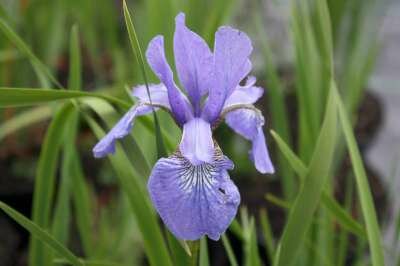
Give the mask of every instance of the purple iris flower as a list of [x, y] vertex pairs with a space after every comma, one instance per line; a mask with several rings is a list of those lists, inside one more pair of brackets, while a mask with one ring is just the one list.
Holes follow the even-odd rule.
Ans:
[[256, 78], [248, 77], [243, 87], [239, 84], [249, 73], [251, 69], [250, 55], [252, 51], [251, 41], [246, 34], [236, 29], [224, 26], [219, 28], [215, 35], [214, 53], [212, 52], [204, 40], [185, 26], [185, 14], [181, 13], [175, 19], [176, 25], [174, 37], [174, 52], [176, 68], [180, 82], [186, 93], [182, 92], [175, 83], [172, 70], [165, 57], [163, 36], [157, 36], [150, 41], [146, 54], [147, 62], [162, 83], [149, 86], [151, 101], [143, 84], [134, 88], [132, 94], [138, 101], [94, 148], [93, 152], [95, 157], [102, 157], [115, 151], [115, 141], [130, 133], [136, 117], [150, 113], [155, 109], [161, 108], [171, 113], [175, 121], [184, 131], [178, 150], [167, 158], [160, 158], [153, 169], [148, 182], [148, 189], [153, 203], [164, 223], [175, 236], [184, 240], [196, 240], [205, 235], [214, 240], [218, 240], [220, 236], [227, 228], [236, 214], [240, 201], [240, 196], [237, 188], [231, 180], [227, 171], [233, 169], [233, 163], [224, 155], [212, 137], [212, 132], [223, 119], [237, 133], [253, 143], [249, 153], [258, 171], [262, 173], [273, 173], [274, 169], [269, 156], [263, 131], [264, 117], [253, 105], [263, 94], [263, 89], [255, 86]]

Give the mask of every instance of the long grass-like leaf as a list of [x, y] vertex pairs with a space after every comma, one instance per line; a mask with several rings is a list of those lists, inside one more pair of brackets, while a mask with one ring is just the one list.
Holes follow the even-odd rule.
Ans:
[[[73, 265], [78, 266], [84, 266], [84, 264], [74, 255], [65, 247], [61, 244], [47, 232], [42, 228], [25, 217], [21, 214], [10, 207], [4, 203], [0, 201], [0, 208], [8, 215], [19, 224], [32, 234], [33, 236], [53, 250], [60, 256], [66, 260]], [[34, 264], [37, 265], [43, 265], [41, 264]]]
[[222, 242], [224, 246], [226, 252], [231, 266], [237, 266], [239, 265], [236, 258], [229, 240], [225, 233], [224, 235], [223, 233], [222, 238]]
[[58, 87], [62, 89], [62, 86], [53, 75], [49, 69], [37, 58], [25, 42], [12, 30], [10, 26], [8, 26], [7, 22], [0, 18], [0, 29], [6, 36], [30, 61], [40, 80], [43, 86], [49, 86], [47, 80], [49, 80]]
[[76, 215], [77, 225], [81, 240], [83, 249], [86, 255], [89, 256], [91, 255], [94, 248], [95, 247], [91, 236], [92, 232], [91, 203], [90, 197], [91, 193], [89, 187], [85, 181], [81, 165], [79, 160], [79, 156], [75, 149], [74, 159], [72, 163], [71, 170], [71, 178], [74, 185], [74, 189], [72, 190], [73, 204]]
[[[366, 236], [364, 228], [346, 212], [334, 198], [333, 198], [324, 191], [323, 190], [321, 197], [321, 202], [325, 208], [329, 211], [332, 216], [336, 218], [339, 223], [345, 228], [351, 232], [361, 237], [365, 237]], [[306, 176], [307, 172], [307, 167], [303, 163], [294, 153], [290, 148], [276, 132], [272, 131], [271, 130], [271, 134], [277, 143], [280, 150], [284, 155], [294, 170], [302, 179]]]
[[260, 213], [260, 222], [264, 238], [266, 249], [266, 254], [268, 257], [271, 263], [273, 262], [275, 251], [275, 245], [274, 241], [271, 227], [268, 215], [266, 210], [261, 208]]
[[36, 105], [51, 101], [77, 98], [86, 97], [91, 97], [100, 98], [110, 102], [118, 105], [124, 108], [128, 108], [131, 106], [125, 102], [110, 96], [97, 93], [90, 92], [76, 91], [60, 90], [44, 89], [22, 88], [0, 88], [0, 108], [8, 107], [29, 106]]
[[290, 211], [287, 224], [286, 225], [279, 246], [279, 250], [274, 265], [284, 266], [288, 266], [292, 265], [296, 258], [299, 250], [304, 240], [305, 235], [312, 221], [313, 215], [318, 205], [321, 194], [326, 180], [329, 173], [332, 162], [335, 145], [337, 122], [336, 106], [334, 100], [333, 90], [329, 98], [328, 104], [326, 109], [324, 121], [318, 138], [315, 150], [313, 154], [309, 169], [299, 193]]
[[52, 109], [48, 106], [45, 105], [37, 107], [31, 108], [27, 110], [17, 114], [9, 120], [3, 122], [0, 126], [0, 142], [7, 136], [19, 130], [27, 127], [31, 125], [45, 120], [51, 117], [52, 113]]
[[209, 260], [208, 251], [207, 240], [204, 236], [200, 241], [200, 247], [199, 262], [199, 266], [209, 266]]
[[70, 67], [69, 71], [68, 88], [71, 90], [81, 90], [82, 83], [81, 70], [81, 63], [80, 46], [79, 33], [77, 25], [74, 25], [71, 30], [70, 45]]
[[[116, 154], [108, 156], [112, 166], [116, 173], [122, 188], [123, 188], [129, 199], [133, 213], [134, 213], [144, 241], [145, 250], [151, 265], [164, 265], [168, 266], [172, 265], [172, 262], [168, 252], [166, 244], [162, 236], [160, 228], [158, 224], [156, 215], [152, 208], [149, 200], [145, 192], [143, 187], [137, 177], [133, 175], [134, 171], [132, 166], [124, 151], [119, 144], [116, 144]], [[85, 116], [88, 123], [94, 133], [98, 139], [102, 138], [105, 135], [104, 132], [94, 120], [87, 116]]]
[[[142, 75], [146, 88], [150, 104], [152, 104], [152, 102], [148, 83], [148, 79], [146, 73], [145, 65], [139, 41], [132, 21], [130, 13], [125, 0], [123, 2], [123, 9], [125, 21], [128, 32], [129, 37], [132, 50], [135, 55], [138, 64], [139, 64]], [[153, 115], [155, 127], [156, 135], [156, 142], [158, 157], [166, 156], [166, 152], [163, 141], [161, 133], [161, 129], [158, 120], [157, 115], [153, 107]]]
[[357, 144], [347, 112], [341, 99], [337, 91], [336, 87], [334, 87], [334, 93], [338, 108], [340, 121], [349, 151], [357, 186], [358, 196], [360, 200], [364, 220], [366, 224], [366, 228], [372, 259], [372, 265], [377, 266], [385, 265], [384, 261], [382, 241], [378, 222], [372, 196], [368, 182], [367, 176], [365, 170]]
[[[50, 227], [50, 216], [54, 190], [57, 160], [59, 152], [63, 139], [64, 133], [68, 124], [66, 122], [70, 117], [74, 109], [72, 104], [68, 103], [58, 110], [53, 119], [46, 134], [44, 142], [42, 146], [37, 169], [35, 180], [34, 194], [32, 208], [32, 220], [39, 226], [46, 229]], [[48, 265], [50, 256], [45, 247], [37, 238], [31, 238], [30, 243], [30, 265]]]

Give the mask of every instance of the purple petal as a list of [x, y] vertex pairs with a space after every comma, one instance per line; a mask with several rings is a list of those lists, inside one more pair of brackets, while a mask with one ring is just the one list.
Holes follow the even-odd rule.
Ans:
[[237, 133], [241, 135], [248, 140], [252, 141], [252, 149], [250, 153], [252, 159], [255, 164], [257, 170], [262, 173], [274, 173], [274, 168], [270, 159], [265, 140], [265, 137], [262, 128], [264, 124], [264, 119], [261, 113], [257, 110], [246, 109], [237, 109], [233, 111], [228, 113], [226, 117], [226, 123]]
[[175, 63], [178, 75], [181, 83], [187, 91], [196, 113], [200, 113], [200, 104], [201, 98], [209, 89], [212, 71], [213, 61], [213, 56], [206, 42], [198, 35], [187, 28], [185, 24], [185, 15], [181, 13], [175, 18], [176, 25], [174, 37], [174, 47]]
[[224, 103], [227, 98], [239, 84], [242, 79], [251, 71], [251, 63], [249, 59], [252, 49], [251, 41], [246, 34], [238, 30], [228, 27], [220, 27], [216, 34], [214, 50], [214, 81], [210, 90], [208, 99], [206, 103], [202, 114], [205, 119], [211, 123], [213, 123], [218, 117], [223, 107]]
[[183, 125], [183, 133], [182, 140], [179, 147], [182, 154], [185, 158], [189, 160], [192, 164], [197, 165], [201, 164], [205, 162], [211, 162], [213, 157], [214, 151], [214, 145], [212, 137], [212, 133], [211, 128], [209, 123], [200, 118], [194, 118]]
[[252, 149], [250, 153], [250, 156], [254, 163], [257, 170], [262, 173], [274, 173], [275, 171], [270, 158], [266, 144], [265, 139], [264, 133], [261, 127], [259, 127], [258, 130], [256, 137], [253, 140], [252, 145]]
[[[168, 94], [167, 89], [164, 84], [160, 83], [161, 84], [149, 84], [149, 90], [152, 104], [155, 105], [159, 105], [164, 107], [168, 109], [171, 109], [168, 98]], [[148, 96], [147, 90], [145, 85], [141, 85], [134, 87], [132, 91], [132, 96], [138, 98], [139, 102], [143, 103], [150, 104], [150, 100]]]
[[147, 60], [152, 69], [161, 81], [166, 87], [168, 92], [168, 97], [172, 112], [177, 122], [182, 125], [192, 117], [193, 113], [189, 104], [186, 98], [178, 88], [175, 83], [173, 79], [173, 73], [166, 59], [164, 51], [164, 41], [162, 36], [157, 36], [150, 41], [146, 54]]
[[152, 107], [147, 105], [135, 105], [124, 115], [114, 127], [110, 130], [108, 134], [101, 139], [95, 146], [93, 150], [94, 157], [99, 158], [103, 157], [110, 153], [114, 154], [115, 150], [115, 141], [124, 137], [129, 134], [133, 126], [135, 117], [149, 113], [152, 111]]
[[235, 216], [240, 202], [240, 195], [237, 188], [230, 179], [227, 169], [233, 169], [233, 164], [227, 157], [223, 156], [219, 149], [215, 151], [213, 163], [195, 166], [179, 154], [179, 152], [167, 158], [163, 158], [158, 161], [154, 167], [148, 182], [148, 189], [153, 203], [157, 211], [168, 228], [177, 238], [185, 240], [196, 240], [205, 235], [214, 240], [218, 240], [227, 228]]
[[256, 79], [252, 76], [247, 79], [245, 86], [237, 86], [230, 96], [226, 99], [223, 109], [227, 108], [240, 104], [252, 104], [256, 102], [263, 94], [264, 90], [260, 87], [258, 87], [254, 86]]

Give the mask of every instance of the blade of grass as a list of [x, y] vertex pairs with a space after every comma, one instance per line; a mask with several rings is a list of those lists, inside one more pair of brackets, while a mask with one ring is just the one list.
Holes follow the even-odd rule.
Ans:
[[372, 260], [372, 265], [377, 266], [385, 265], [384, 260], [383, 249], [381, 239], [380, 231], [372, 196], [368, 182], [367, 176], [365, 170], [357, 144], [347, 112], [341, 99], [337, 91], [336, 87], [334, 87], [334, 95], [338, 108], [340, 121], [345, 138], [349, 151], [355, 176], [358, 194], [365, 223]]
[[[71, 115], [73, 110], [73, 104], [67, 103], [57, 111], [49, 127], [44, 140], [40, 154], [35, 180], [32, 210], [32, 220], [39, 226], [46, 229], [50, 226], [50, 211], [53, 200], [53, 195], [54, 191], [56, 168], [59, 152], [63, 139], [64, 133], [68, 124], [67, 122]], [[35, 238], [31, 238], [30, 242], [29, 257], [30, 265], [48, 265], [49, 255], [44, 245], [40, 241]]]
[[[74, 151], [78, 122], [78, 110], [74, 109], [69, 120], [67, 121], [64, 144], [63, 157], [61, 171], [61, 180], [59, 188], [58, 198], [56, 204], [54, 213], [52, 233], [62, 244], [67, 244], [69, 233], [70, 211], [70, 192], [72, 172], [72, 163], [73, 159], [76, 155]], [[73, 26], [71, 30], [70, 53], [70, 64], [68, 86], [68, 90], [80, 90], [81, 84], [81, 68], [79, 48], [79, 43], [77, 27]]]
[[81, 90], [82, 84], [81, 71], [82, 73], [81, 65], [80, 42], [79, 37], [79, 33], [77, 25], [74, 25], [71, 30], [70, 45], [70, 66], [69, 70], [68, 89], [73, 90]]
[[59, 88], [64, 88], [57, 80], [53, 75], [49, 69], [37, 58], [25, 42], [12, 30], [10, 26], [8, 26], [7, 22], [0, 17], [0, 29], [6, 36], [30, 61], [38, 77], [41, 82], [42, 86], [47, 87], [49, 82], [46, 80], [49, 80], [55, 85]]
[[[321, 202], [326, 209], [336, 218], [340, 225], [351, 232], [361, 237], [366, 237], [364, 227], [360, 224], [340, 206], [338, 202], [323, 190], [321, 197]], [[277, 143], [280, 150], [284, 155], [294, 170], [299, 176], [302, 180], [307, 174], [307, 167], [303, 163], [294, 153], [290, 148], [276, 132], [272, 131], [271, 130], [271, 134]]]
[[81, 165], [79, 160], [80, 158], [75, 148], [74, 153], [71, 172], [72, 183], [74, 184], [74, 189], [72, 190], [73, 204], [76, 215], [78, 229], [83, 249], [86, 255], [90, 257], [95, 246], [92, 239], [91, 235], [92, 231], [91, 204], [90, 198], [91, 192], [88, 185], [86, 184]]
[[225, 233], [224, 235], [223, 233], [222, 238], [222, 242], [224, 247], [227, 254], [228, 259], [231, 266], [238, 266], [239, 264], [237, 262], [235, 255], [233, 251], [229, 240]]
[[165, 233], [167, 237], [168, 244], [170, 249], [174, 265], [181, 266], [185, 266], [190, 265], [190, 263], [192, 255], [190, 248], [187, 243], [187, 242], [179, 240], [176, 239], [168, 230], [169, 229], [165, 229]]
[[[120, 145], [117, 142], [115, 155], [108, 156], [112, 166], [116, 173], [122, 187], [129, 198], [133, 213], [134, 213], [144, 241], [145, 250], [150, 262], [150, 264], [155, 266], [160, 265], [173, 266], [168, 252], [167, 247], [160, 230], [155, 213], [144, 190], [137, 177], [133, 175], [134, 171], [132, 166], [129, 160]], [[87, 122], [98, 139], [102, 138], [105, 134], [104, 132], [94, 120], [87, 116], [85, 116]]]
[[69, 227], [71, 214], [70, 210], [71, 174], [71, 158], [72, 160], [71, 148], [74, 147], [74, 142], [75, 138], [74, 131], [74, 126], [76, 127], [77, 116], [76, 112], [71, 115], [71, 119], [67, 122], [65, 135], [64, 142], [64, 150], [62, 159], [61, 174], [57, 195], [54, 211], [52, 229], [52, 234], [61, 244], [65, 245], [68, 243], [69, 235]]
[[335, 145], [337, 122], [336, 106], [334, 100], [333, 89], [332, 87], [323, 123], [312, 158], [309, 169], [298, 195], [290, 210], [288, 220], [286, 225], [279, 245], [280, 247], [274, 265], [283, 266], [289, 266], [293, 264], [298, 254], [299, 249], [303, 242], [306, 233], [312, 221], [313, 215], [318, 205], [325, 182], [329, 173], [332, 162]]
[[207, 241], [206, 237], [202, 237], [202, 238], [200, 241], [200, 247], [199, 262], [199, 266], [209, 266], [209, 261], [208, 250]]
[[[348, 234], [345, 230], [341, 230], [339, 237], [338, 242], [337, 256], [335, 261], [337, 266], [345, 266], [345, 264], [347, 256], [349, 243], [349, 238]], [[351, 209], [353, 201], [353, 193], [354, 181], [353, 177], [348, 177], [346, 181], [345, 195], [344, 204], [346, 209], [349, 210]]]
[[[130, 14], [125, 0], [123, 2], [123, 9], [126, 27], [127, 27], [131, 48], [140, 67], [145, 84], [150, 104], [152, 104], [152, 101], [148, 84], [148, 79], [146, 74], [145, 65], [141, 49], [133, 23]], [[161, 134], [161, 130], [158, 119], [153, 107], [153, 115], [156, 134], [156, 143], [158, 155], [159, 158], [165, 156], [166, 156], [166, 152]]]
[[260, 210], [259, 218], [264, 238], [266, 250], [266, 254], [269, 259], [271, 265], [274, 259], [275, 249], [275, 245], [271, 228], [268, 215], [267, 210], [263, 208], [263, 209]]
[[262, 264], [261, 263], [258, 252], [257, 242], [254, 217], [251, 217], [248, 222], [248, 225], [247, 223], [243, 225], [244, 231], [244, 261], [244, 265], [249, 266], [259, 266]]
[[[84, 264], [73, 254], [42, 228], [25, 217], [4, 203], [0, 201], [0, 208], [9, 216], [28, 231], [36, 238], [56, 252], [60, 256], [66, 260], [73, 265], [78, 266], [84, 266]], [[35, 264], [38, 265], [43, 265], [41, 264]]]
[[19, 130], [27, 127], [31, 125], [45, 120], [51, 117], [53, 110], [47, 105], [31, 108], [27, 110], [17, 114], [10, 119], [6, 121], [2, 121], [2, 123], [0, 126], [0, 142], [6, 137], [11, 134]]
[[43, 89], [21, 88], [0, 88], [0, 108], [9, 107], [14, 107], [35, 105], [40, 104], [51, 101], [84, 97], [91, 97], [100, 98], [110, 102], [124, 108], [128, 109], [130, 106], [129, 104], [116, 98], [106, 95], [91, 92], [75, 91], [61, 90]]

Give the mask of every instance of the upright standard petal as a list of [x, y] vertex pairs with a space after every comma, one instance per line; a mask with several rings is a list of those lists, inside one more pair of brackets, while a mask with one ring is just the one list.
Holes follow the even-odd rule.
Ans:
[[186, 90], [188, 94], [196, 115], [200, 115], [200, 105], [201, 97], [208, 92], [212, 75], [213, 61], [213, 56], [206, 42], [198, 35], [187, 28], [185, 24], [185, 14], [179, 13], [175, 20], [176, 25], [174, 37], [174, 47], [175, 63], [179, 79]]
[[255, 77], [251, 76], [247, 79], [245, 86], [237, 86], [230, 96], [227, 98], [224, 104], [224, 109], [229, 108], [230, 108], [236, 105], [251, 104], [255, 103], [263, 94], [264, 91], [263, 88], [254, 86], [254, 85], [256, 81]]
[[171, 109], [168, 98], [168, 94], [167, 89], [164, 84], [160, 83], [161, 84], [149, 84], [149, 90], [151, 101], [150, 101], [148, 92], [147, 91], [146, 85], [141, 85], [137, 86], [132, 89], [132, 96], [133, 96], [139, 100], [139, 102], [147, 104], [154, 104], [152, 105], [163, 107], [167, 109], [172, 110]]
[[262, 173], [274, 173], [274, 168], [270, 159], [270, 158], [265, 141], [265, 137], [262, 128], [264, 124], [264, 119], [260, 111], [255, 109], [246, 109], [237, 109], [228, 113], [226, 117], [226, 123], [237, 133], [241, 135], [248, 140], [252, 141], [252, 149], [250, 153], [250, 156], [254, 163], [257, 170]]
[[110, 153], [115, 153], [115, 141], [124, 137], [129, 134], [133, 126], [135, 117], [146, 114], [152, 111], [152, 107], [148, 105], [139, 104], [132, 107], [107, 134], [107, 135], [102, 138], [95, 146], [93, 150], [94, 157], [99, 158], [103, 157]]
[[201, 116], [211, 123], [215, 122], [219, 115], [227, 98], [239, 84], [242, 79], [250, 72], [251, 68], [249, 57], [252, 51], [251, 41], [245, 33], [230, 27], [220, 27], [216, 33], [214, 51], [214, 77], [212, 86], [209, 92], [209, 96]]
[[161, 82], [166, 86], [168, 93], [168, 97], [172, 112], [176, 121], [181, 125], [182, 125], [187, 121], [193, 116], [193, 112], [189, 103], [184, 95], [178, 88], [175, 83], [173, 79], [173, 73], [166, 59], [164, 51], [164, 42], [162, 36], [157, 36], [151, 40], [151, 41], [146, 52], [147, 61], [156, 75], [157, 75]]
[[148, 187], [152, 201], [157, 211], [168, 228], [177, 238], [185, 240], [196, 240], [205, 235], [214, 240], [218, 240], [227, 228], [235, 216], [240, 202], [240, 196], [237, 188], [230, 179], [227, 170], [233, 168], [232, 162], [217, 148], [215, 151], [213, 161], [210, 163], [194, 166], [178, 152], [168, 158], [163, 158], [158, 161], [153, 169], [148, 182]]
[[181, 142], [179, 147], [182, 155], [194, 165], [199, 165], [205, 162], [209, 163], [212, 161], [214, 152], [214, 143], [212, 138], [212, 134], [211, 127], [209, 123], [200, 118], [194, 118], [186, 123], [183, 128], [183, 134]]

